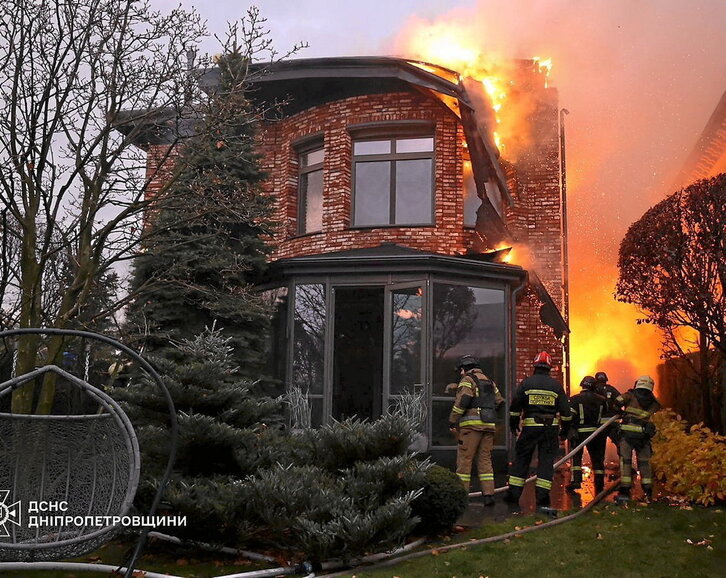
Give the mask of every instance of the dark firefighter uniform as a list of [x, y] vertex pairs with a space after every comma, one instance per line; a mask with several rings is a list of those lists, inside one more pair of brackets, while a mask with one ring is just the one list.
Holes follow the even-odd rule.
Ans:
[[[619, 415], [619, 408], [616, 402], [617, 397], [621, 395], [618, 389], [608, 383], [608, 376], [603, 372], [598, 372], [595, 374], [596, 386], [595, 391], [606, 399], [606, 405], [601, 418], [601, 423], [605, 423], [609, 419], [615, 415]], [[619, 452], [619, 433], [618, 424], [614, 422], [604, 430], [605, 437], [609, 438]]]
[[455, 402], [449, 417], [450, 426], [458, 428], [457, 475], [468, 492], [470, 486], [472, 465], [475, 461], [483, 496], [492, 496], [494, 492], [494, 477], [491, 456], [495, 430], [495, 408], [505, 401], [497, 387], [478, 367], [464, 366], [465, 372], [458, 385]]
[[[511, 467], [508, 481], [509, 487], [505, 500], [511, 502], [518, 501], [522, 493], [530, 464], [534, 451], [538, 449], [538, 462], [536, 488], [537, 506], [549, 506], [553, 475], [553, 465], [559, 445], [558, 434], [562, 425], [562, 435], [566, 435], [571, 421], [571, 412], [567, 397], [561, 384], [549, 375], [551, 367], [551, 357], [543, 351], [535, 359], [533, 375], [524, 379], [516, 390], [510, 408], [510, 428], [515, 433], [520, 424], [520, 413], [522, 429], [515, 446], [515, 458]], [[547, 362], [537, 361], [545, 354]]]
[[[587, 375], [581, 382], [582, 391], [569, 399], [572, 413], [572, 422], [569, 437], [573, 446], [579, 445], [600, 426], [602, 415], [606, 407], [606, 399], [594, 391], [596, 384], [595, 378]], [[596, 495], [603, 491], [605, 475], [604, 466], [605, 451], [607, 438], [603, 431], [590, 441], [586, 445], [593, 469]], [[584, 452], [584, 448], [572, 457], [572, 478], [568, 490], [580, 489], [582, 481], [582, 460]]]
[[615, 401], [622, 407], [622, 419], [620, 425], [620, 499], [628, 499], [632, 485], [632, 452], [636, 454], [641, 477], [641, 486], [646, 497], [650, 498], [652, 491], [652, 472], [650, 462], [652, 454], [651, 439], [655, 434], [655, 426], [651, 420], [652, 415], [662, 407], [652, 392], [654, 385], [653, 379], [649, 376], [641, 376], [635, 383], [635, 387], [618, 397]]

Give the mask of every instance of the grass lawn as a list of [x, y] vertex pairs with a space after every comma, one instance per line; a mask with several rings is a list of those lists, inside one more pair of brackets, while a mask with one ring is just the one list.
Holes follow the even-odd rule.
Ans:
[[[682, 509], [662, 504], [639, 505], [633, 504], [626, 508], [608, 504], [569, 522], [539, 531], [522, 534], [505, 542], [477, 545], [434, 554], [378, 570], [358, 571], [350, 575], [362, 578], [420, 577], [475, 578], [479, 577], [502, 578], [523, 577], [540, 578], [554, 576], [597, 578], [602, 576], [633, 577], [726, 577], [726, 514], [723, 508], [704, 508]], [[529, 517], [482, 528], [456, 537], [470, 540], [500, 534], [537, 523], [538, 517]]]
[[[211, 578], [222, 575], [247, 572], [254, 570], [273, 567], [269, 564], [234, 558], [227, 555], [210, 553], [197, 550], [191, 551], [182, 547], [152, 539], [144, 550], [136, 568], [137, 569], [193, 578]], [[112, 565], [122, 564], [136, 542], [125, 543], [114, 541], [88, 555], [68, 561], [89, 563], [94, 562]], [[13, 578], [109, 578], [109, 572], [88, 572], [44, 571], [12, 571]], [[10, 574], [0, 571], [0, 575], [5, 576]], [[117, 578], [119, 574], [112, 575]]]
[[[468, 546], [446, 552], [436, 552], [417, 559], [378, 569], [359, 569], [347, 575], [363, 578], [439, 578], [475, 578], [482, 576], [493, 578], [544, 578], [552, 576], [598, 578], [602, 576], [633, 577], [726, 577], [726, 513], [724, 508], [703, 508], [683, 509], [662, 504], [641, 505], [632, 504], [625, 509], [608, 503], [574, 520], [557, 526], [519, 535], [504, 542]], [[139, 565], [141, 569], [197, 578], [204, 578], [259, 569], [265, 566], [222, 556], [188, 552], [171, 545], [158, 542], [147, 549]], [[541, 517], [515, 518], [464, 533], [430, 544], [426, 548], [437, 548], [514, 531], [540, 523]], [[126, 547], [114, 542], [94, 554], [77, 561], [97, 560], [109, 564], [121, 562]], [[64, 572], [28, 572], [13, 572], [19, 578], [70, 578], [71, 574]], [[75, 573], [76, 578], [104, 576], [108, 574]]]

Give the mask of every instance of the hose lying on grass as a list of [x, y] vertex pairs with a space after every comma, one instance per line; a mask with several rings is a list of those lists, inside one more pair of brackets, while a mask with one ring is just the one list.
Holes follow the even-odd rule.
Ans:
[[[573, 520], [587, 512], [619, 486], [619, 479], [612, 483], [588, 504], [580, 510], [566, 516], [537, 525], [531, 526], [499, 535], [481, 539], [468, 541], [416, 552], [386, 560], [370, 566], [366, 566], [365, 570], [373, 570], [390, 566], [406, 561], [430, 555], [434, 552], [440, 553], [456, 549], [501, 541], [522, 534], [550, 527]], [[320, 575], [322, 577], [331, 578], [349, 575], [351, 569], [350, 567], [347, 571]], [[362, 569], [359, 564], [355, 569]]]
[[[345, 567], [354, 568], [374, 562], [379, 562], [367, 568], [383, 567], [427, 555], [436, 550], [440, 552], [461, 547], [500, 541], [513, 536], [559, 524], [573, 519], [588, 511], [618, 486], [620, 481], [616, 481], [593, 499], [587, 506], [575, 513], [535, 526], [489, 538], [441, 547], [393, 558], [400, 553], [417, 547], [423, 543], [421, 539], [391, 553], [374, 554], [357, 560], [352, 566], [337, 560], [323, 563], [322, 567], [324, 571]], [[125, 573], [126, 569], [110, 565], [56, 562], [18, 562], [16, 563], [0, 563], [0, 570], [35, 570], [40, 569], [85, 572], [110, 572]], [[261, 578], [304, 573], [309, 571], [308, 566], [304, 565], [281, 567], [220, 576], [216, 578]], [[619, 417], [614, 415], [589, 436], [553, 465], [557, 468], [583, 448], [591, 440]], [[239, 554], [258, 561], [275, 561], [271, 557], [251, 552], [198, 543], [194, 543], [195, 546], [205, 547], [227, 553]], [[184, 578], [172, 575], [142, 571], [145, 578]], [[155, 537], [183, 545], [184, 541], [174, 537], [153, 532]], [[508, 485], [495, 489], [495, 494], [507, 491]], [[470, 497], [481, 496], [481, 491], [469, 493]], [[324, 575], [327, 576], [342, 576], [348, 572]], [[536, 475], [526, 479], [526, 483], [536, 480]]]

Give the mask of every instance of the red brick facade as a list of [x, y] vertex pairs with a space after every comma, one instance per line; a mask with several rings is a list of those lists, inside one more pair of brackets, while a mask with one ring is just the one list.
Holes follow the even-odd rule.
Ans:
[[[270, 176], [266, 189], [276, 200], [276, 220], [284, 225], [276, 240], [275, 259], [358, 248], [374, 247], [386, 242], [393, 242], [413, 248], [448, 255], [463, 254], [469, 249], [473, 240], [473, 231], [463, 227], [463, 202], [462, 143], [464, 139], [458, 120], [453, 113], [437, 101], [415, 92], [354, 97], [309, 109], [267, 127], [262, 137], [263, 166]], [[369, 123], [382, 123], [425, 119], [435, 124], [435, 226], [419, 227], [350, 228], [352, 187], [352, 139], [348, 127]], [[322, 137], [325, 147], [323, 232], [297, 236], [297, 206], [298, 164], [296, 144], [312, 137]]]
[[[352, 249], [374, 247], [388, 241], [417, 249], [448, 255], [464, 254], [472, 248], [475, 232], [463, 225], [463, 178], [464, 138], [458, 118], [437, 100], [415, 92], [358, 96], [308, 109], [267, 127], [263, 135], [264, 168], [270, 174], [266, 190], [276, 198], [276, 221], [285, 224], [276, 239], [275, 259]], [[366, 123], [395, 122], [405, 120], [427, 120], [435, 123], [435, 227], [406, 227], [350, 228], [352, 183], [351, 172], [352, 139], [348, 127]], [[562, 304], [562, 264], [561, 215], [557, 97], [555, 90], [542, 90], [543, 99], [531, 117], [531, 142], [515, 165], [508, 165], [509, 186], [515, 203], [507, 212], [507, 224], [520, 243], [527, 244], [534, 259], [533, 265], [559, 308]], [[312, 137], [322, 137], [325, 147], [323, 232], [297, 236], [297, 208], [298, 164], [296, 144]], [[517, 365], [517, 381], [531, 372], [531, 361], [542, 348], [551, 352], [559, 370], [563, 360], [562, 346], [551, 328], [540, 322], [539, 311], [542, 304], [529, 288], [519, 294], [516, 325]]]
[[[413, 88], [411, 90], [349, 97], [310, 107], [264, 126], [261, 136], [262, 165], [269, 176], [265, 188], [275, 200], [275, 221], [282, 225], [275, 237], [273, 260], [352, 249], [375, 247], [385, 242], [445, 255], [463, 255], [472, 249], [476, 234], [472, 228], [464, 226], [463, 164], [465, 156], [465, 139], [459, 118], [438, 99]], [[435, 222], [434, 226], [351, 228], [352, 190], [352, 137], [349, 129], [357, 125], [394, 123], [400, 121], [426, 121], [434, 125]], [[535, 269], [557, 306], [561, 309], [563, 273], [562, 262], [560, 178], [557, 95], [553, 89], [536, 89], [535, 107], [529, 113], [529, 142], [514, 164], [502, 162], [514, 204], [504, 209], [507, 225], [519, 244], [527, 245], [532, 262], [518, 263], [515, 250], [514, 264]], [[517, 382], [531, 372], [531, 361], [538, 351], [545, 349], [553, 355], [558, 373], [563, 359], [562, 345], [551, 328], [540, 321], [539, 311], [542, 304], [528, 286], [518, 293], [516, 326]], [[298, 158], [300, 145], [311, 140], [323, 141], [325, 151], [323, 170], [323, 223], [321, 232], [298, 236]], [[543, 79], [530, 67], [521, 69], [530, 87]], [[148, 162], [153, 169], [158, 155], [151, 149]]]

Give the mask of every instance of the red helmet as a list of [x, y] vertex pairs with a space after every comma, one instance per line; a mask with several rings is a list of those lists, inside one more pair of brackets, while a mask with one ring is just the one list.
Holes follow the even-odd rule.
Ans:
[[552, 366], [552, 358], [550, 354], [545, 351], [541, 351], [543, 352], [538, 353], [533, 362], [534, 367], [545, 367], [551, 370]]

